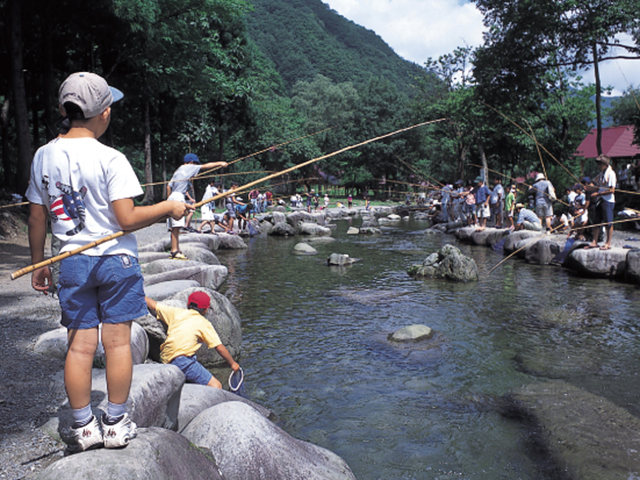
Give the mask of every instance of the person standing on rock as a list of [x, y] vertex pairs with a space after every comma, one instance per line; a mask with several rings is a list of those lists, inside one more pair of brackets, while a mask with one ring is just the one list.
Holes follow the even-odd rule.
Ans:
[[491, 215], [495, 217], [494, 218], [495, 228], [502, 228], [503, 216], [503, 202], [505, 195], [504, 189], [501, 183], [501, 179], [497, 176], [494, 180], [494, 187], [491, 193], [490, 200]]
[[487, 220], [490, 216], [490, 209], [489, 204], [491, 192], [487, 186], [485, 185], [482, 177], [477, 177], [476, 180], [477, 187], [475, 191], [476, 216], [478, 220], [478, 226], [477, 231], [483, 231], [486, 227]]
[[[184, 164], [177, 169], [174, 173], [171, 180], [167, 186], [167, 196], [169, 200], [184, 202], [189, 188], [189, 180], [202, 171], [209, 170], [218, 167], [227, 167], [227, 162], [211, 162], [201, 165], [198, 156], [192, 153], [189, 153], [184, 156]], [[171, 242], [170, 259], [185, 260], [187, 257], [180, 251], [179, 242], [180, 229], [185, 227], [185, 219], [175, 220], [169, 220], [171, 232]]]
[[[594, 180], [597, 186], [597, 190], [591, 192], [591, 203], [595, 203], [595, 207], [594, 224], [599, 225], [597, 224], [606, 223], [606, 240], [604, 245], [599, 248], [602, 250], [610, 250], [613, 231], [613, 215], [615, 204], [615, 198], [614, 194], [617, 180], [616, 175], [613, 169], [610, 165], [610, 158], [605, 155], [600, 155], [595, 160], [601, 172]], [[596, 248], [599, 232], [601, 226], [597, 226], [592, 229], [593, 241], [587, 248]], [[594, 187], [586, 187], [592, 190], [596, 190]]]
[[505, 198], [505, 210], [509, 223], [509, 230], [514, 230], [515, 227], [514, 222], [514, 211], [516, 195], [517, 190], [515, 185], [511, 185], [510, 189]]
[[210, 321], [205, 318], [206, 313], [210, 306], [210, 296], [204, 292], [196, 291], [189, 296], [187, 301], [188, 309], [165, 306], [148, 297], [145, 300], [148, 308], [156, 318], [168, 326], [167, 338], [160, 348], [160, 356], [163, 363], [177, 366], [185, 375], [187, 382], [218, 388], [222, 388], [222, 384], [203, 366], [197, 360], [196, 353], [203, 343], [207, 344], [208, 348], [215, 348], [218, 353], [230, 366], [234, 372], [240, 368], [220, 339]]
[[[121, 92], [110, 87], [103, 78], [93, 73], [81, 72], [70, 75], [62, 84], [58, 92], [60, 113], [70, 120], [70, 130], [37, 150], [32, 163], [30, 184], [26, 195], [30, 202], [29, 239], [32, 263], [43, 262], [48, 218], [54, 236], [61, 241], [61, 253], [69, 252], [108, 235], [143, 228], [169, 215], [176, 220], [185, 216], [191, 208], [182, 202], [166, 201], [150, 206], [135, 206], [133, 199], [143, 193], [134, 171], [124, 155], [98, 141], [108, 128], [111, 117], [111, 104], [123, 97]], [[68, 329], [68, 350], [65, 361], [64, 382], [74, 422], [71, 426], [72, 450], [81, 451], [102, 446], [113, 448], [126, 446], [137, 433], [136, 425], [130, 419], [126, 409], [133, 371], [130, 343], [132, 320], [146, 313], [142, 277], [138, 263], [136, 237], [129, 233], [61, 260], [58, 295], [62, 314], [61, 324]], [[102, 322], [102, 341], [105, 349], [108, 398], [107, 411], [100, 421], [93, 415], [91, 407], [92, 366], [99, 339], [98, 326]], [[32, 276], [32, 288], [47, 294], [52, 281], [49, 266], [35, 270]]]
[[351, 209], [353, 204], [353, 198], [351, 193], [350, 192], [347, 198], [348, 204], [348, 209]]
[[555, 191], [553, 186], [550, 181], [546, 180], [544, 175], [542, 173], [538, 173], [535, 179], [535, 183], [530, 187], [529, 191], [535, 194], [535, 202], [536, 212], [541, 222], [545, 223], [547, 233], [551, 231], [551, 223], [553, 216], [553, 212], [552, 203], [555, 198]]

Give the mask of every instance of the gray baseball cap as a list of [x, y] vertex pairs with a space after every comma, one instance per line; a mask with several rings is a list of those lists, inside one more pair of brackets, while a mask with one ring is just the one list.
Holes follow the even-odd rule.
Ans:
[[117, 89], [110, 87], [104, 79], [97, 74], [86, 72], [78, 72], [71, 75], [64, 81], [60, 87], [58, 96], [60, 105], [64, 106], [64, 103], [69, 102], [73, 103], [81, 109], [85, 119], [91, 118], [100, 114], [105, 110], [113, 103], [123, 98], [123, 93]]

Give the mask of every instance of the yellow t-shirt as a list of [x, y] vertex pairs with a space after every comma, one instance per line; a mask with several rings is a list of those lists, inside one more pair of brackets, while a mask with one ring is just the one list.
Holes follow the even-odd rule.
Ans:
[[163, 363], [169, 363], [175, 358], [179, 356], [193, 356], [200, 347], [202, 343], [206, 343], [209, 348], [214, 348], [222, 344], [217, 333], [209, 321], [194, 310], [188, 309], [178, 308], [157, 304], [156, 309], [157, 318], [168, 325], [167, 339], [161, 346], [160, 356]]

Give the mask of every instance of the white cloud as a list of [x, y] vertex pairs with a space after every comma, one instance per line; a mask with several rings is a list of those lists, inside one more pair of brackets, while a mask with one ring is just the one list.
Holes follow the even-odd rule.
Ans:
[[[364, 27], [374, 31], [402, 57], [422, 66], [429, 57], [436, 59], [441, 55], [453, 52], [456, 47], [467, 45], [473, 47], [481, 45], [484, 28], [482, 16], [473, 3], [462, 0], [322, 0], [341, 15]], [[640, 60], [620, 60], [603, 62], [600, 67], [603, 86], [613, 86], [613, 95], [620, 95], [631, 84], [636, 87], [640, 86]], [[592, 69], [583, 74], [583, 83], [594, 83]], [[620, 36], [622, 42], [630, 42], [628, 36]]]
[[482, 16], [473, 3], [461, 3], [449, 0], [322, 0], [343, 16], [375, 32], [401, 56], [406, 59], [422, 65], [430, 57], [436, 58], [444, 54], [452, 52], [457, 46], [479, 46], [482, 42]]

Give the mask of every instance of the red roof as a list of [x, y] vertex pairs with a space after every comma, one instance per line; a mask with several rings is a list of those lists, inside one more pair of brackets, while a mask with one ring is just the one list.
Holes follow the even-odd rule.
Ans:
[[[624, 126], [602, 128], [602, 153], [612, 158], [631, 157], [640, 153], [640, 146], [633, 144], [634, 126], [630, 125]], [[596, 146], [596, 141], [597, 129], [593, 128], [577, 148], [576, 155], [582, 156], [586, 158], [595, 158], [598, 156]]]

